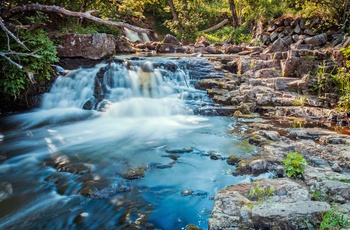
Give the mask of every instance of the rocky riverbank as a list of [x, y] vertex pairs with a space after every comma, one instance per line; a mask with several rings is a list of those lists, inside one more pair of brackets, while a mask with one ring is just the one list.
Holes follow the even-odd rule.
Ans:
[[[205, 79], [196, 84], [197, 88], [204, 89], [217, 105], [210, 108], [203, 108], [202, 114], [233, 116], [246, 124], [236, 129], [242, 138], [259, 147], [258, 153], [251, 157], [245, 158], [232, 155], [227, 162], [237, 166], [235, 174], [258, 174], [270, 172], [274, 175], [275, 179], [263, 179], [227, 187], [219, 192], [215, 197], [215, 203], [208, 223], [210, 229], [318, 229], [326, 213], [336, 210], [346, 219], [350, 219], [350, 163], [349, 114], [335, 110], [337, 97], [331, 86], [323, 83], [343, 58], [339, 52], [339, 48], [347, 46], [347, 39], [334, 48], [324, 47], [329, 39], [323, 34], [305, 37], [300, 36], [293, 42], [290, 37], [278, 38], [266, 49], [252, 48], [255, 52], [237, 54], [231, 57], [208, 57], [214, 65], [225, 73], [225, 78]], [[298, 152], [309, 162], [301, 179], [287, 178], [283, 162], [287, 153]], [[265, 119], [256, 122], [257, 117]]]

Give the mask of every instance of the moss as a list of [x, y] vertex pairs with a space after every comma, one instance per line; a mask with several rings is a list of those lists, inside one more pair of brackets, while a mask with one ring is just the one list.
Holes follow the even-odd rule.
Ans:
[[237, 157], [233, 155], [230, 155], [227, 160], [226, 159], [227, 164], [232, 165], [237, 165], [240, 161], [241, 160]]

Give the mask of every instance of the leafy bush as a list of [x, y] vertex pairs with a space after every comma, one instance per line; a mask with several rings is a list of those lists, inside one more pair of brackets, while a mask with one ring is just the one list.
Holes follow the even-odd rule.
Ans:
[[292, 153], [287, 154], [287, 158], [281, 161], [284, 163], [284, 167], [286, 171], [288, 177], [293, 177], [302, 178], [304, 173], [305, 166], [308, 164], [306, 160], [305, 160], [303, 156], [296, 152], [292, 152]]
[[243, 43], [247, 43], [251, 41], [252, 37], [252, 35], [250, 33], [249, 29], [247, 25], [243, 25], [238, 28], [233, 30], [232, 35], [231, 33], [233, 43], [238, 44]]
[[[22, 46], [12, 40], [9, 40], [10, 50], [16, 53], [11, 54], [7, 46], [7, 42], [0, 43], [0, 52], [4, 53], [15, 62], [26, 68], [27, 71], [33, 73], [36, 82], [41, 83], [49, 79], [53, 72], [50, 65], [51, 64], [58, 61], [56, 49], [51, 40], [47, 37], [47, 33], [41, 29], [36, 30], [20, 30], [17, 37], [23, 42], [30, 51], [27, 50]], [[3, 76], [0, 82], [0, 93], [14, 99], [25, 97], [32, 84], [24, 70], [20, 69], [5, 59], [0, 57], [1, 72]], [[2, 41], [7, 41], [7, 36], [1, 32], [0, 37]], [[24, 55], [35, 51], [38, 58], [26, 55]]]
[[227, 39], [231, 36], [233, 29], [233, 27], [231, 26], [225, 26], [215, 31], [206, 33], [202, 33], [201, 35], [205, 37], [211, 42], [221, 42]]

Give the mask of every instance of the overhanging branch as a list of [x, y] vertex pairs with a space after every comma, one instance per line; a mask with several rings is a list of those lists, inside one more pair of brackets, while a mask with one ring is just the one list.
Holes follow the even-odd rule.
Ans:
[[0, 26], [3, 31], [8, 35], [14, 39], [18, 44], [22, 45], [25, 49], [29, 51], [29, 49], [25, 46], [23, 42], [21, 42], [10, 30], [6, 29], [8, 28], [4, 25], [3, 20], [0, 16]]
[[77, 17], [86, 19], [99, 23], [110, 26], [122, 28], [127, 28], [133, 31], [138, 32], [150, 34], [153, 31], [149, 29], [142, 28], [128, 24], [129, 23], [109, 21], [99, 18], [92, 15], [90, 14], [95, 12], [97, 11], [80, 12], [76, 12], [68, 10], [62, 7], [56, 6], [52, 6], [37, 4], [28, 4], [16, 7], [15, 7], [3, 13], [2, 16], [5, 20], [13, 15], [29, 11], [35, 11], [50, 12], [64, 15], [73, 17]]

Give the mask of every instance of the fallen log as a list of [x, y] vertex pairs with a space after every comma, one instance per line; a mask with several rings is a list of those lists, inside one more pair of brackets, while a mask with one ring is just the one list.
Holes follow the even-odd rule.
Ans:
[[216, 30], [222, 27], [230, 21], [227, 19], [225, 19], [216, 25], [207, 29], [200, 31], [198, 32], [203, 33], [204, 33]]
[[83, 18], [89, 20], [106, 25], [116, 27], [123, 28], [127, 28], [133, 31], [138, 32], [145, 33], [149, 34], [153, 32], [152, 30], [138, 27], [122, 22], [116, 22], [112, 21], [104, 20], [98, 17], [91, 15], [91, 13], [95, 13], [97, 11], [77, 12], [68, 10], [62, 7], [56, 6], [52, 6], [37, 4], [28, 4], [16, 7], [4, 12], [1, 16], [5, 19], [6, 19], [16, 14], [17, 14], [29, 11], [35, 11], [50, 12], [65, 15], [67, 16]]

